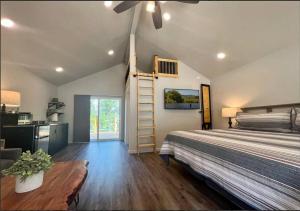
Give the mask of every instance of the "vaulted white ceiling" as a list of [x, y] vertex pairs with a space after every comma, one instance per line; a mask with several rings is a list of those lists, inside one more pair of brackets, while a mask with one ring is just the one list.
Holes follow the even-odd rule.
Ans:
[[[142, 13], [137, 35], [138, 37], [137, 44], [138, 66], [140, 69], [148, 71], [152, 69], [151, 59], [155, 54], [163, 56], [176, 58], [181, 60], [196, 70], [209, 77], [214, 77], [258, 59], [278, 49], [297, 44], [300, 38], [299, 28], [300, 26], [300, 2], [280, 2], [252, 1], [248, 2], [236, 1], [200, 1], [198, 5], [181, 4], [176, 2], [172, 2], [162, 5], [162, 12], [169, 12], [171, 15], [171, 20], [163, 23], [163, 28], [158, 31], [154, 29], [151, 17], [148, 13]], [[227, 58], [219, 62], [216, 57], [218, 52], [226, 52]]]
[[[169, 22], [163, 21], [163, 29], [155, 30], [152, 22], [151, 15], [142, 8], [140, 19], [136, 33], [137, 63], [138, 68], [145, 71], [151, 71], [152, 58], [155, 54], [165, 57], [177, 58], [201, 73], [209, 77], [214, 77], [251, 62], [278, 49], [297, 44], [300, 38], [300, 2], [237, 2], [233, 1], [225, 2], [204, 1], [196, 5], [191, 5], [174, 2], [168, 2], [162, 5], [162, 12], [169, 12], [172, 18]], [[67, 2], [63, 1], [43, 2], [5, 2], [1, 1], [1, 17], [8, 17], [14, 20], [18, 26], [13, 29], [6, 29], [1, 26], [1, 63], [21, 66], [35, 73], [39, 76], [55, 84], [60, 85], [92, 73], [100, 71], [124, 61], [124, 56], [128, 43], [133, 9], [117, 15], [111, 8], [104, 7], [103, 2]], [[224, 61], [217, 61], [216, 54], [221, 51], [228, 55]], [[65, 68], [64, 72], [58, 73], [53, 69], [59, 65]], [[109, 49], [114, 49], [115, 55], [111, 57], [106, 54]], [[114, 2], [114, 6], [118, 3]]]
[[[92, 73], [106, 69], [112, 66], [123, 62], [124, 53], [129, 39], [129, 27], [131, 19], [132, 11], [120, 14], [117, 14], [104, 7], [103, 2], [97, 1], [48, 1], [43, 2], [39, 1], [5, 2], [1, 1], [1, 17], [8, 17], [16, 22], [17, 26], [12, 29], [8, 29], [1, 27], [1, 61], [13, 65], [21, 66], [35, 73], [39, 76], [57, 85], [71, 81]], [[54, 70], [56, 66], [61, 66], [65, 69], [63, 73], [58, 73]], [[106, 53], [111, 49], [115, 50], [114, 56], [110, 56]]]

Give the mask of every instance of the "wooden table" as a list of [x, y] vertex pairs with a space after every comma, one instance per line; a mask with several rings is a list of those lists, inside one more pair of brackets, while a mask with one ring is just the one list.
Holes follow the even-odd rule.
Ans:
[[29, 192], [25, 193], [15, 193], [15, 178], [11, 176], [8, 176], [1, 178], [1, 199], [0, 210], [67, 210], [72, 201], [75, 200], [78, 195], [79, 191], [87, 176], [87, 169], [88, 161], [77, 161], [59, 162], [55, 163], [51, 169], [47, 171], [44, 177], [43, 185], [39, 188]]

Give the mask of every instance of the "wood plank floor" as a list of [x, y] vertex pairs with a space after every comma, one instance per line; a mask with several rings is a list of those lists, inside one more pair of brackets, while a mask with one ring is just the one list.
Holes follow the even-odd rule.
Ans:
[[126, 145], [123, 142], [115, 141], [110, 142], [95, 142], [87, 144], [72, 144], [54, 156], [54, 161], [61, 161], [85, 159], [89, 161], [88, 172], [88, 177], [80, 192], [80, 202], [78, 206], [79, 210], [126, 210], [130, 209], [139, 210], [179, 210], [224, 209], [238, 209], [234, 205], [219, 195], [204, 184], [196, 179], [190, 174], [180, 165], [173, 160], [167, 167], [158, 154], [149, 153], [138, 156], [128, 154]]

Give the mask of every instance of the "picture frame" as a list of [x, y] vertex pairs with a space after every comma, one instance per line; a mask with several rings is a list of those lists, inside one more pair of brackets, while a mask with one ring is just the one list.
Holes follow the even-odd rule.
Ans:
[[210, 85], [206, 84], [201, 84], [201, 99], [202, 117], [202, 128], [203, 130], [207, 130], [212, 129], [212, 122], [211, 105], [211, 98], [210, 89]]

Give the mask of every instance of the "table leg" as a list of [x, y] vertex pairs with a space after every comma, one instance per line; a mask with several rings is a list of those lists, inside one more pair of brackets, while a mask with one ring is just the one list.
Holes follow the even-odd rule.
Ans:
[[74, 199], [74, 200], [75, 203], [76, 209], [79, 203], [79, 194], [78, 192]]

